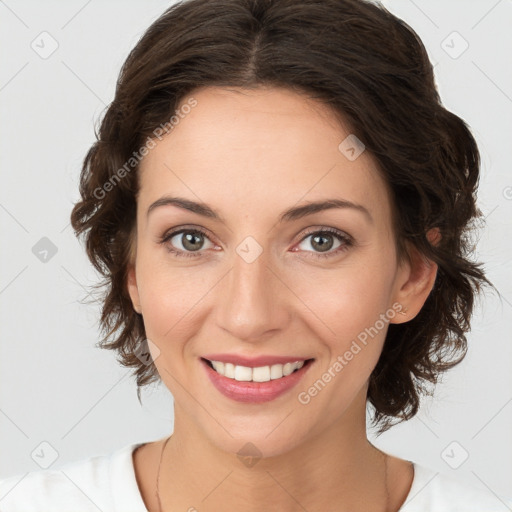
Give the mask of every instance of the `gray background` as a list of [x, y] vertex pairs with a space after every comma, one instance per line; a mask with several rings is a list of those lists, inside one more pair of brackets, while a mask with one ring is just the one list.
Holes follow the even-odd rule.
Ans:
[[[48, 467], [57, 468], [70, 461], [113, 451], [129, 443], [155, 440], [172, 432], [172, 396], [161, 384], [142, 392], [143, 406], [137, 401], [135, 380], [117, 364], [114, 353], [94, 348], [99, 336], [97, 325], [99, 306], [80, 302], [98, 279], [69, 225], [69, 213], [78, 196], [77, 180], [82, 159], [94, 138], [93, 126], [113, 97], [118, 72], [127, 55], [145, 29], [171, 4], [167, 1], [87, 1], [47, 2], [0, 0], [0, 103], [1, 107], [0, 144], [2, 183], [0, 190], [1, 256], [0, 267], [0, 454], [0, 478]], [[470, 124], [482, 154], [482, 169], [479, 204], [486, 217], [486, 227], [481, 231], [476, 254], [502, 295], [502, 301], [490, 293], [479, 302], [469, 338], [469, 353], [464, 362], [445, 376], [433, 399], [426, 400], [418, 417], [377, 438], [370, 432], [370, 439], [386, 451], [498, 493], [512, 495], [512, 342], [512, 288], [511, 269], [512, 187], [511, 158], [512, 122], [512, 1], [508, 0], [390, 0], [383, 3], [417, 31], [429, 51], [443, 104]]]

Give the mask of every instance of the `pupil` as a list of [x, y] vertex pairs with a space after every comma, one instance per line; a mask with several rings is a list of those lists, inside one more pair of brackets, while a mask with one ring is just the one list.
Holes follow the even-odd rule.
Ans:
[[185, 239], [184, 240], [183, 245], [186, 249], [194, 251], [199, 249], [199, 247], [195, 246], [194, 245], [194, 238], [196, 245], [198, 242], [198, 238], [199, 240], [199, 245], [200, 243], [200, 237], [202, 236], [194, 233], [190, 233], [185, 235]]
[[[314, 237], [313, 238], [313, 245], [318, 244], [320, 249], [323, 251], [328, 251], [333, 245], [332, 236], [326, 235], [328, 236], [322, 235], [318, 235]], [[325, 243], [318, 243], [317, 240], [321, 240], [321, 239], [325, 240], [325, 239], [329, 240], [330, 238], [330, 244], [329, 242]]]

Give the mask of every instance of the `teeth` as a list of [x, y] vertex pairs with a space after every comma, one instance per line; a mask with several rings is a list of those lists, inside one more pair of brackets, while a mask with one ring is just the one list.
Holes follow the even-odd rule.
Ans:
[[251, 381], [252, 379], [252, 369], [248, 367], [239, 366], [235, 366], [235, 372], [234, 379], [238, 381]]
[[298, 361], [291, 363], [281, 364], [277, 364], [270, 366], [257, 367], [253, 368], [249, 367], [234, 365], [231, 363], [225, 363], [218, 361], [211, 361], [213, 368], [220, 374], [228, 378], [240, 381], [266, 382], [287, 376], [299, 369], [304, 365], [304, 361]]
[[[223, 374], [224, 376], [225, 372], [225, 363], [222, 362], [212, 361], [212, 365], [217, 372]], [[227, 367], [227, 364], [226, 365]]]
[[235, 367], [234, 365], [230, 363], [226, 363], [224, 367], [224, 375], [227, 377], [234, 379], [235, 377]]
[[292, 373], [295, 368], [295, 363], [286, 363], [283, 367], [283, 372], [284, 376], [287, 376]]
[[252, 369], [252, 380], [255, 382], [267, 382], [271, 380], [271, 373], [269, 365], [264, 367], [257, 367]]
[[282, 377], [283, 375], [283, 365], [281, 364], [275, 364], [270, 367], [270, 376], [271, 380], [277, 379]]

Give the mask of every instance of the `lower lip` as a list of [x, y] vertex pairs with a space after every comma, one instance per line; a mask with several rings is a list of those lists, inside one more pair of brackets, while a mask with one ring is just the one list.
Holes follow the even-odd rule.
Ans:
[[311, 365], [314, 360], [309, 360], [298, 370], [287, 376], [266, 382], [256, 382], [238, 381], [226, 377], [218, 373], [212, 368], [202, 359], [200, 360], [206, 371], [208, 376], [215, 387], [219, 391], [225, 396], [238, 402], [251, 403], [261, 403], [270, 401], [290, 390], [300, 381]]

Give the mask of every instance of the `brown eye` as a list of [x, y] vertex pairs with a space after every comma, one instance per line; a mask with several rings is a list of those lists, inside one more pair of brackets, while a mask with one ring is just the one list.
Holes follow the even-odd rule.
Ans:
[[181, 243], [184, 248], [189, 251], [195, 251], [200, 250], [204, 242], [203, 239], [203, 235], [199, 233], [193, 232], [185, 232], [181, 234]]
[[325, 252], [331, 249], [334, 243], [334, 237], [331, 235], [319, 234], [313, 236], [311, 240], [312, 247], [313, 247], [321, 252]]
[[179, 257], [197, 257], [201, 256], [200, 251], [206, 248], [204, 246], [205, 240], [210, 240], [205, 233], [198, 229], [182, 229], [173, 231], [163, 236], [159, 243], [165, 244], [168, 251]]
[[[304, 237], [301, 241], [299, 247], [306, 252], [314, 252], [313, 257], [329, 257], [346, 250], [353, 245], [353, 240], [346, 234], [333, 228], [324, 228], [324, 229], [311, 232]], [[308, 251], [306, 247], [300, 247], [302, 244], [306, 245], [306, 239], [310, 239], [309, 245], [313, 248], [313, 251]], [[338, 241], [338, 245], [335, 246], [336, 241]], [[334, 247], [334, 250], [330, 250]]]

